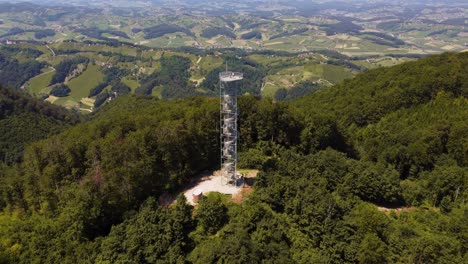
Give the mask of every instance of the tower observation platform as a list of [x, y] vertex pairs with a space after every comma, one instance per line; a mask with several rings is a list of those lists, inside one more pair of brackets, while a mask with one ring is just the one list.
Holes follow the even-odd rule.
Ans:
[[243, 78], [243, 74], [238, 72], [224, 71], [219, 74], [220, 86], [220, 120], [221, 128], [220, 132], [221, 146], [221, 171], [223, 184], [238, 185], [241, 175], [237, 173], [237, 147], [238, 135], [237, 122], [238, 116], [237, 97], [240, 92], [240, 88]]

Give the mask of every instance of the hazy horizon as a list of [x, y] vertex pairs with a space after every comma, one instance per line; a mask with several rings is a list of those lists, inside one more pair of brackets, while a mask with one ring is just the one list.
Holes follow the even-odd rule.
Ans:
[[[353, 1], [335, 0], [312, 0], [308, 1], [302, 0], [240, 0], [231, 4], [237, 4], [241, 3], [249, 5], [263, 4], [266, 5], [281, 5], [299, 7], [303, 6], [338, 3], [346, 5], [358, 5], [367, 4], [376, 5], [380, 4], [387, 5], [456, 5], [468, 5], [465, 1], [459, 0], [417, 0], [409, 2], [401, 0], [357, 0]], [[230, 4], [232, 1], [192, 0], [141, 0], [137, 1], [121, 0], [40, 0], [0, 0], [0, 2], [7, 3], [19, 3], [26, 2], [35, 4], [58, 5], [101, 5], [124, 6], [137, 6], [148, 5], [169, 4], [188, 5], [209, 3]]]

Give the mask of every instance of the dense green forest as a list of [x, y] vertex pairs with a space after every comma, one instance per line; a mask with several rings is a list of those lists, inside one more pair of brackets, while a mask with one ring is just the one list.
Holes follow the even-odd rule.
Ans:
[[53, 85], [55, 84], [62, 83], [66, 80], [67, 76], [77, 69], [80, 64], [82, 64], [86, 65], [89, 61], [89, 59], [84, 57], [76, 57], [76, 58], [65, 60], [61, 62], [55, 67], [56, 71], [51, 80], [49, 85]]
[[50, 93], [52, 95], [58, 97], [64, 97], [68, 96], [71, 91], [71, 89], [66, 85], [62, 83], [53, 87]]
[[[264, 77], [266, 76], [267, 70], [264, 66], [251, 60], [247, 59], [240, 59], [236, 56], [230, 55], [225, 60], [229, 66], [230, 70], [242, 72], [244, 77], [243, 84], [241, 87], [240, 94], [248, 93], [257, 96], [261, 96], [261, 88]], [[219, 73], [225, 70], [225, 67], [221, 66], [221, 67], [216, 68], [209, 72], [207, 74], [200, 86], [205, 88], [209, 90], [215, 95], [219, 92], [216, 90], [219, 83]]]
[[252, 31], [241, 35], [241, 38], [244, 39], [251, 39], [253, 38], [257, 39], [261, 39], [262, 37], [262, 35], [260, 31]]
[[78, 123], [81, 118], [76, 114], [68, 111], [60, 107], [47, 103], [23, 93], [15, 90], [4, 88], [0, 86], [0, 162], [11, 164], [20, 161], [23, 155], [23, 151], [27, 145], [35, 141], [46, 138], [51, 135], [59, 133], [69, 126]]
[[174, 25], [164, 24], [160, 24], [162, 25], [153, 26], [148, 28], [142, 29], [145, 34], [145, 39], [148, 39], [160, 37], [165, 35], [168, 34], [179, 32], [184, 33], [189, 36], [193, 36], [194, 34], [188, 29]]
[[[179, 196], [175, 205], [162, 207], [158, 199], [166, 193], [177, 194], [196, 174], [219, 167], [219, 107], [217, 98], [192, 97], [167, 101], [144, 95], [120, 96], [87, 117], [85, 121], [27, 147], [21, 162], [0, 167], [1, 205], [0, 224], [0, 263], [465, 263], [468, 256], [468, 122], [468, 53], [448, 53], [392, 67], [372, 70], [330, 88], [318, 90], [306, 83], [298, 85], [298, 90], [313, 89], [312, 93], [299, 99], [278, 103], [250, 96], [239, 97], [240, 167], [260, 170], [254, 185], [254, 191], [241, 203], [235, 203], [226, 196], [212, 193], [202, 199], [195, 208], [187, 204], [184, 196]], [[177, 85], [187, 84], [186, 76], [174, 76], [168, 72], [163, 75]], [[185, 72], [185, 65], [168, 60], [166, 68]], [[377, 206], [399, 210], [379, 210]], [[255, 69], [255, 65], [238, 65]]]
[[25, 53], [27, 57], [29, 54], [29, 50], [21, 50], [17, 51], [13, 50], [3, 49], [0, 52], [0, 74], [1, 84], [9, 87], [20, 88], [26, 81], [35, 76], [41, 73], [41, 69], [45, 66], [44, 63], [38, 62], [35, 60], [31, 59], [26, 62], [20, 62], [16, 59], [10, 57], [9, 55], [12, 53]]
[[207, 28], [202, 31], [200, 35], [201, 37], [210, 38], [220, 35], [225, 35], [223, 36], [229, 37], [235, 39], [236, 37], [236, 36], [233, 32], [228, 29], [224, 27], [210, 27], [212, 28]]
[[308, 31], [308, 29], [306, 28], [299, 28], [301, 29], [296, 29], [291, 31], [291, 32], [286, 31], [278, 34], [276, 35], [271, 36], [270, 39], [275, 39], [285, 37], [297, 35], [299, 35]]
[[155, 87], [159, 85], [162, 86], [162, 90], [161, 94], [162, 98], [167, 99], [180, 98], [192, 95], [194, 95], [194, 90], [189, 83], [189, 79], [190, 75], [189, 70], [191, 62], [188, 58], [180, 56], [173, 56], [167, 57], [162, 57], [160, 62], [161, 66], [161, 72], [151, 74], [147, 76], [141, 81], [141, 85], [136, 89], [136, 93], [149, 95]]
[[108, 38], [109, 37], [104, 37], [103, 34], [108, 34], [119, 37], [125, 39], [129, 39], [129, 37], [125, 32], [114, 30], [101, 30], [97, 28], [85, 28], [81, 29], [75, 29], [76, 31], [77, 32], [92, 38], [97, 38], [95, 39], [112, 42], [118, 41], [116, 39]]
[[296, 84], [290, 89], [288, 89], [282, 88], [276, 91], [275, 96], [275, 100], [278, 101], [282, 101], [295, 99], [316, 91], [321, 89], [322, 88], [318, 83], [309, 81], [304, 81]]

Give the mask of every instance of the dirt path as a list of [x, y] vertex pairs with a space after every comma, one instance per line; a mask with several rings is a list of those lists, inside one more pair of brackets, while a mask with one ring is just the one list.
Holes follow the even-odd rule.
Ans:
[[319, 78], [318, 83], [325, 82], [329, 83], [328, 84], [332, 85], [334, 84], [329, 81], [325, 79], [320, 79]]
[[22, 89], [26, 88], [24, 87], [26, 83], [27, 83], [33, 79], [46, 74], [56, 71], [56, 69], [52, 67], [48, 67], [50, 68], [53, 69], [47, 72], [42, 73], [31, 78], [25, 82], [21, 86], [20, 88]]
[[35, 76], [32, 78], [30, 80], [37, 77], [50, 73], [56, 71], [56, 69], [52, 67], [48, 67], [50, 68], [53, 69], [47, 72], [42, 73], [36, 76]]
[[415, 211], [416, 209], [416, 207], [388, 207], [378, 206], [377, 208], [378, 210], [387, 214], [391, 213], [392, 211], [396, 213], [396, 214], [400, 214], [402, 212], [406, 212]]
[[265, 43], [264, 46], [268, 46], [280, 44], [283, 44], [285, 42], [272, 42], [270, 43]]
[[50, 48], [47, 44], [46, 46], [52, 53], [53, 57], [57, 56], [56, 55], [56, 53], [52, 50], [54, 49]]

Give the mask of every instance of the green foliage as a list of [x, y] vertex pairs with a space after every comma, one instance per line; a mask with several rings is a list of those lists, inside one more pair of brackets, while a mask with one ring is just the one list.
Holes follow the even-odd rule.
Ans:
[[102, 93], [101, 93], [98, 95], [97, 96], [94, 103], [94, 108], [98, 108], [99, 107], [103, 104], [109, 99], [111, 95], [106, 91]]
[[76, 124], [79, 120], [78, 116], [62, 108], [33, 98], [21, 92], [5, 88], [0, 86], [0, 161], [9, 164], [20, 161], [23, 155], [23, 151], [27, 145], [33, 142], [61, 132], [64, 128], [71, 124]]
[[188, 80], [190, 76], [188, 69], [190, 68], [191, 62], [188, 58], [180, 56], [173, 56], [169, 57], [163, 56], [160, 61], [161, 65], [161, 69], [159, 77], [160, 82], [163, 86], [162, 96], [167, 99], [178, 98], [189, 96], [194, 94], [194, 88], [189, 86]]
[[31, 48], [16, 46], [3, 46], [1, 47], [0, 48], [0, 52], [5, 55], [9, 57], [12, 57], [16, 55], [20, 54], [27, 57], [29, 59], [34, 59], [38, 57], [43, 54], [43, 52], [39, 50]]
[[393, 31], [399, 28], [401, 28], [401, 24], [404, 23], [402, 20], [391, 20], [393, 21], [384, 22], [377, 24], [376, 28], [385, 31]]
[[[259, 204], [240, 208], [231, 208], [235, 215], [229, 224], [214, 236], [204, 237], [199, 243], [189, 256], [189, 261], [196, 263], [212, 263], [216, 262], [225, 263], [251, 263], [270, 262], [291, 263], [290, 256], [288, 250], [288, 239], [284, 229], [284, 219], [270, 210], [267, 206]], [[276, 230], [272, 233], [270, 230]]]
[[341, 21], [335, 24], [329, 24], [325, 26], [325, 30], [327, 35], [335, 35], [341, 33], [357, 33], [364, 28], [347, 20], [344, 21]]
[[228, 29], [224, 27], [213, 27], [211, 28], [207, 28], [202, 31], [200, 35], [201, 37], [208, 38], [212, 38], [216, 36], [221, 35], [235, 39], [236, 37], [237, 36]]
[[282, 101], [295, 99], [311, 93], [321, 89], [321, 88], [317, 83], [309, 81], [305, 81], [299, 83], [295, 85], [290, 89], [285, 89], [283, 88], [276, 91], [275, 96], [275, 100], [278, 101]]
[[[375, 123], [388, 114], [402, 108], [408, 108], [427, 103], [434, 99], [441, 90], [456, 97], [461, 96], [468, 97], [468, 86], [467, 67], [468, 53], [455, 54], [447, 53], [441, 55], [399, 65], [389, 68], [381, 68], [369, 71], [364, 74], [360, 74], [351, 80], [347, 80], [336, 86], [297, 100], [294, 104], [302, 109], [309, 117], [317, 113], [330, 113], [337, 119], [340, 126], [347, 127], [353, 124], [360, 127]], [[313, 108], [306, 106], [314, 104]]]
[[108, 85], [109, 84], [105, 82], [101, 82], [103, 83], [100, 83], [95, 87], [90, 90], [88, 97], [92, 97], [100, 94]]
[[239, 131], [242, 136], [242, 140], [240, 143], [240, 148], [246, 150], [250, 147], [261, 141], [270, 142], [289, 147], [297, 144], [299, 140], [299, 136], [302, 126], [295, 112], [289, 110], [288, 106], [284, 104], [276, 104], [269, 100], [259, 100], [252, 96], [244, 96], [239, 98], [238, 103], [239, 108], [243, 109], [240, 113]]
[[306, 127], [301, 131], [300, 138], [300, 143], [299, 148], [305, 153], [311, 153], [331, 147], [335, 149], [346, 151], [348, 147], [342, 134], [343, 132], [340, 131], [336, 122], [332, 117], [326, 115], [318, 114], [308, 119], [306, 123]]
[[[134, 62], [137, 60], [136, 56], [131, 56], [125, 55], [121, 53], [117, 53], [104, 51], [100, 51], [96, 53], [103, 56], [112, 57], [112, 59], [118, 62]], [[115, 72], [116, 68], [117, 67], [113, 67], [109, 69], [106, 70], [109, 72]], [[138, 58], [143, 61], [145, 60], [142, 58]]]
[[285, 32], [280, 33], [276, 35], [274, 35], [269, 38], [270, 40], [278, 38], [287, 37], [297, 35], [299, 35], [308, 31], [308, 28], [298, 28], [300, 29], [296, 29], [290, 32], [285, 31]]
[[158, 78], [158, 73], [154, 73], [144, 77], [140, 82], [140, 86], [136, 88], [135, 92], [136, 94], [140, 94], [151, 95], [152, 91], [155, 87], [156, 86], [160, 84], [160, 82]]
[[145, 34], [145, 39], [149, 39], [161, 37], [167, 34], [169, 34], [177, 32], [181, 32], [186, 34], [189, 36], [194, 36], [194, 34], [188, 29], [174, 25], [165, 24], [162, 24], [147, 28], [146, 27], [143, 31]]
[[378, 203], [389, 203], [387, 204], [401, 202], [401, 192], [399, 182], [399, 173], [391, 167], [385, 167], [385, 165], [377, 163], [377, 164], [361, 162], [352, 167], [345, 177], [345, 185], [349, 190], [352, 193], [358, 196], [363, 200]]
[[[121, 83], [121, 78], [128, 74], [128, 71], [124, 69], [117, 67], [112, 67], [110, 68], [106, 68], [104, 71], [105, 76], [103, 81], [100, 83], [95, 87], [90, 90], [88, 97], [92, 97], [98, 95], [108, 86], [112, 83], [122, 84]], [[123, 91], [127, 90], [124, 87]], [[100, 105], [99, 103], [98, 106]]]
[[75, 58], [67, 60], [65, 60], [61, 62], [56, 66], [55, 67], [56, 70], [54, 76], [53, 76], [49, 85], [53, 85], [55, 84], [64, 82], [67, 76], [73, 72], [75, 70], [76, 70], [79, 64], [87, 64], [89, 60], [88, 58], [82, 57], [75, 57]]
[[130, 87], [129, 87], [125, 84], [121, 82], [116, 82], [118, 83], [113, 84], [111, 90], [113, 92], [117, 93], [119, 95], [124, 95], [130, 93], [131, 89]]
[[392, 38], [393, 37], [389, 36], [390, 38], [387, 38], [379, 34], [376, 35], [372, 34], [368, 34], [371, 36], [364, 36], [363, 39], [369, 40], [375, 44], [380, 45], [387, 46], [395, 48], [398, 48], [405, 44], [406, 43], [396, 38]]
[[64, 97], [68, 96], [71, 91], [71, 89], [66, 85], [62, 83], [63, 84], [59, 84], [53, 87], [50, 93], [52, 95], [58, 97]]
[[40, 74], [41, 70], [44, 66], [44, 64], [32, 59], [27, 61], [28, 62], [20, 63], [17, 59], [12, 59], [5, 55], [0, 53], [0, 84], [6, 87], [19, 89], [25, 82], [36, 75]]
[[196, 217], [199, 225], [205, 233], [210, 234], [214, 234], [223, 227], [226, 223], [228, 219], [227, 208], [224, 204], [221, 197], [219, 195], [211, 194], [208, 196], [202, 198], [197, 209]]
[[[212, 193], [200, 201], [194, 210], [181, 194], [171, 206], [160, 206], [158, 198], [171, 196], [204, 170], [217, 168], [219, 161], [219, 101], [211, 98], [188, 98], [165, 101], [143, 96], [118, 96], [114, 103], [104, 105], [84, 122], [48, 139], [31, 144], [25, 152], [22, 163], [12, 166], [0, 164], [1, 207], [0, 222], [0, 261], [24, 263], [349, 263], [464, 263], [468, 256], [468, 190], [466, 130], [467, 82], [466, 54], [445, 54], [390, 68], [374, 70], [329, 89], [323, 89], [296, 101], [275, 103], [250, 96], [240, 96], [238, 102], [240, 110], [239, 132], [241, 136], [239, 165], [260, 170], [254, 184], [254, 191], [239, 204], [220, 194]], [[153, 75], [165, 89], [171, 83], [180, 88], [188, 83], [189, 59], [163, 56], [161, 70]], [[0, 122], [18, 115], [18, 120], [33, 118], [24, 113], [21, 96], [7, 91], [9, 98], [0, 102]], [[255, 69], [255, 63], [232, 58], [234, 67]], [[156, 84], [148, 81], [149, 90]]]
[[358, 255], [358, 259], [359, 263], [367, 263], [372, 264], [372, 263], [376, 264], [385, 263], [387, 262], [385, 256], [386, 246], [384, 242], [376, 235], [372, 233], [368, 233], [365, 237], [361, 243]]
[[191, 63], [190, 59], [180, 56], [163, 56], [160, 61], [161, 67], [160, 72], [154, 73], [145, 77], [141, 80], [141, 85], [136, 89], [135, 93], [150, 95], [155, 86], [162, 85], [163, 88], [161, 96], [166, 99], [181, 98], [196, 94], [195, 93], [195, 89], [189, 82], [190, 75], [189, 70]]
[[251, 148], [241, 154], [239, 158], [238, 165], [241, 168], [258, 169], [262, 169], [267, 162], [271, 158], [267, 155], [261, 150], [257, 148]]
[[261, 39], [262, 37], [262, 35], [260, 31], [250, 31], [252, 32], [248, 32], [241, 35], [241, 38], [246, 40], [254, 38], [257, 39]]
[[116, 102], [96, 114], [92, 121], [76, 127], [47, 142], [40, 142], [30, 147], [24, 157], [23, 175], [26, 192], [21, 194], [28, 208], [34, 210], [42, 210], [41, 197], [51, 205], [61, 202], [64, 194], [51, 191], [58, 185], [64, 191], [75, 181], [86, 182], [99, 187], [100, 191], [106, 194], [101, 201], [109, 206], [102, 209], [103, 217], [108, 217], [107, 224], [98, 230], [103, 231], [122, 217], [123, 212], [136, 207], [150, 195], [160, 195], [164, 192], [175, 188], [188, 181], [191, 176], [214, 165], [218, 158], [217, 145], [217, 127], [213, 120], [217, 120], [217, 103], [197, 98], [177, 103], [158, 101], [149, 98], [133, 97], [119, 97]]
[[468, 137], [467, 130], [466, 115], [468, 111], [468, 101], [464, 98], [453, 99], [445, 93], [440, 93], [434, 100], [427, 104], [409, 109], [402, 109], [386, 116], [374, 125], [368, 126], [357, 133], [357, 144], [361, 146], [360, 155], [364, 158], [370, 160], [377, 160], [392, 164], [397, 168], [403, 177], [416, 177], [419, 172], [432, 169], [437, 162], [442, 159], [452, 159], [460, 166], [466, 166], [468, 159], [468, 143], [462, 139]]
[[422, 186], [425, 187], [426, 195], [430, 200], [432, 204], [437, 206], [443, 201], [444, 206], [448, 209], [451, 205], [452, 201], [459, 201], [468, 199], [466, 190], [468, 189], [468, 172], [465, 167], [461, 167], [454, 165], [449, 166], [437, 166], [434, 170], [429, 173], [422, 174], [420, 181]]
[[105, 41], [114, 42], [118, 41], [117, 40], [110, 38], [109, 38], [102, 36], [102, 35], [106, 33], [112, 35], [117, 36], [121, 38], [128, 39], [130, 39], [128, 35], [124, 32], [115, 30], [102, 30], [95, 28], [79, 28], [81, 29], [76, 29], [76, 32], [87, 36], [93, 38]]
[[[239, 58], [235, 56], [229, 55], [225, 60], [229, 67], [229, 70], [232, 71], [242, 72], [244, 77], [242, 87], [241, 85], [240, 94], [250, 93], [249, 94], [258, 96], [261, 94], [261, 90], [263, 79], [266, 75], [266, 70], [264, 66], [248, 59]], [[201, 86], [216, 93], [219, 85], [219, 73], [226, 70], [224, 66], [215, 69], [209, 72], [206, 76], [204, 80], [201, 84]]]
[[43, 30], [39, 30], [35, 31], [34, 36], [37, 39], [41, 39], [53, 36], [56, 34], [54, 30], [50, 29], [47, 29]]
[[178, 263], [184, 259], [187, 251], [191, 243], [186, 235], [193, 225], [191, 217], [192, 208], [188, 204], [183, 194], [178, 199], [174, 208], [168, 209], [164, 209], [158, 206], [154, 198], [149, 198], [143, 205], [136, 215], [118, 225], [113, 227], [111, 233], [102, 242], [102, 249], [100, 254], [97, 258], [97, 263]]

